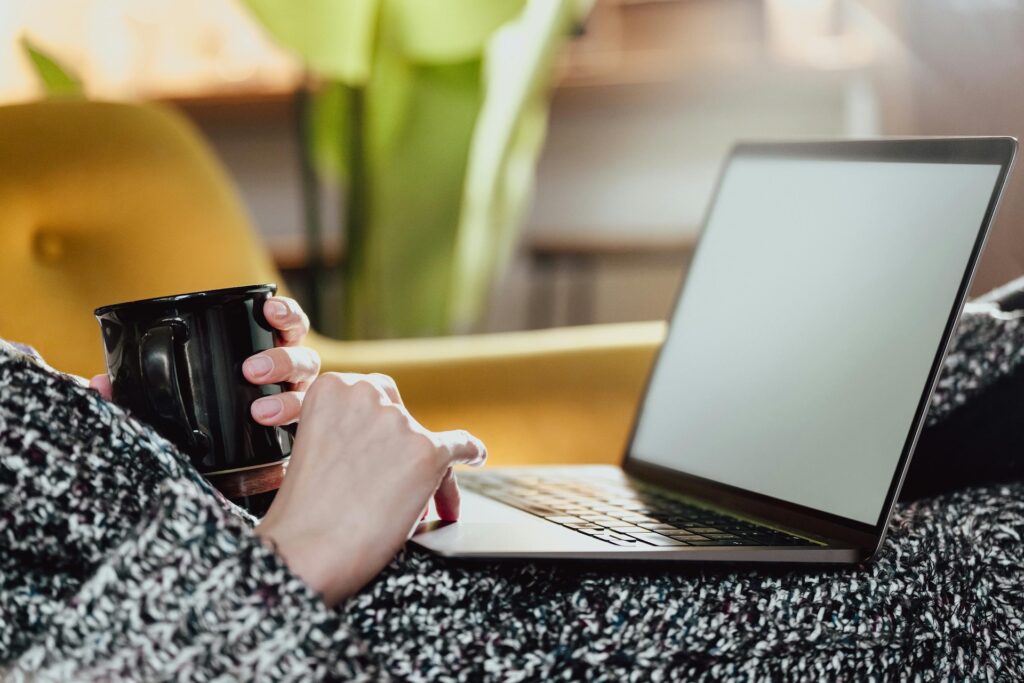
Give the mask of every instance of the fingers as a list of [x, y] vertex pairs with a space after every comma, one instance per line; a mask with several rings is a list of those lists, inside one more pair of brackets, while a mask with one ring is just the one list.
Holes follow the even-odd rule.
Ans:
[[435, 508], [440, 519], [444, 521], [459, 521], [461, 498], [453, 467], [449, 467], [446, 472], [434, 496]]
[[453, 431], [437, 432], [434, 436], [440, 448], [441, 455], [446, 461], [446, 465], [465, 464], [475, 466], [483, 465], [486, 460], [487, 454], [486, 448], [483, 442], [465, 430], [451, 430]]
[[390, 400], [397, 405], [404, 405], [404, 404], [396, 383], [390, 376], [378, 373], [372, 373], [366, 376], [366, 379], [374, 384], [385, 393]]
[[318, 374], [320, 369], [320, 358], [318, 353], [311, 348], [298, 346], [288, 346], [266, 350], [247, 359], [242, 366], [243, 375], [250, 383], [257, 384], [288, 383], [293, 385], [296, 390], [305, 390]]
[[396, 383], [392, 378], [386, 375], [378, 373], [365, 374], [355, 373], [328, 373], [336, 376], [346, 385], [351, 387], [362, 383], [366, 383], [371, 385], [384, 395], [391, 403], [398, 405], [404, 405]]
[[305, 393], [300, 391], [292, 391], [258, 399], [252, 403], [250, 410], [252, 417], [257, 423], [267, 426], [280, 426], [296, 422], [299, 418]]
[[97, 391], [105, 400], [112, 401], [112, 386], [108, 374], [101, 374], [93, 377], [89, 382], [89, 388]]
[[310, 330], [309, 319], [296, 301], [287, 297], [274, 296], [267, 299], [263, 307], [264, 315], [271, 326], [277, 330], [282, 346], [296, 346], [300, 344]]

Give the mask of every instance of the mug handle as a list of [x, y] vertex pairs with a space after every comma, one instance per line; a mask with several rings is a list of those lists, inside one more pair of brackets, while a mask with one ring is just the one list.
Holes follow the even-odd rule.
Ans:
[[188, 385], [187, 377], [183, 382], [181, 370], [176, 360], [178, 346], [187, 340], [188, 329], [180, 319], [165, 320], [148, 330], [143, 337], [140, 346], [140, 361], [146, 393], [152, 408], [163, 419], [186, 427], [189, 450], [199, 457], [203, 455], [207, 441], [205, 434], [199, 430], [198, 421], [184, 400], [183, 387]]

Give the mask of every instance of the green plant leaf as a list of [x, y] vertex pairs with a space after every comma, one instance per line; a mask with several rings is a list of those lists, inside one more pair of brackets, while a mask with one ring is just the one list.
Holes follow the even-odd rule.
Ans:
[[533, 168], [540, 150], [545, 130], [547, 87], [556, 53], [569, 31], [580, 7], [575, 0], [529, 0], [521, 15], [498, 30], [489, 42], [484, 60], [484, 78], [485, 98], [474, 130], [466, 176], [451, 278], [449, 309], [450, 328], [457, 330], [470, 329], [481, 317], [496, 273], [506, 261], [532, 185]]
[[21, 46], [33, 67], [36, 75], [48, 96], [79, 96], [83, 94], [82, 82], [55, 59], [25, 37], [21, 37]]
[[[385, 154], [369, 160], [369, 208], [367, 225], [362, 227], [358, 251], [350, 251], [346, 284], [351, 288], [348, 307], [343, 313], [348, 335], [366, 338], [429, 336], [447, 333], [447, 304], [453, 253], [470, 142], [481, 100], [480, 61], [474, 60], [455, 64], [410, 66], [406, 105], [409, 113], [391, 134], [393, 139]], [[377, 123], [368, 115], [365, 124], [370, 131]], [[370, 97], [377, 84], [375, 75], [368, 87]]]
[[364, 85], [370, 76], [380, 0], [244, 0], [250, 9], [272, 35], [285, 47], [298, 55], [312, 72], [349, 85]]
[[494, 31], [517, 16], [522, 10], [526, 0], [389, 0], [387, 18], [394, 28], [398, 48], [405, 57], [413, 62], [434, 64], [451, 63], [480, 58]]
[[324, 84], [312, 94], [307, 122], [309, 134], [309, 154], [317, 171], [326, 181], [343, 184], [348, 174], [348, 163], [346, 151], [348, 147], [348, 127], [346, 123], [350, 114], [347, 86], [339, 82], [329, 82]]

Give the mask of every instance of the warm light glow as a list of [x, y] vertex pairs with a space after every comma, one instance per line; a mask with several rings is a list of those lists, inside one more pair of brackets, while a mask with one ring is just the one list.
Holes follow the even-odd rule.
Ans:
[[20, 36], [27, 36], [80, 76], [90, 97], [114, 98], [193, 96], [210, 92], [279, 90], [293, 88], [301, 76], [301, 66], [268, 37], [238, 0], [3, 0], [0, 4], [0, 102], [25, 100], [39, 96], [40, 88], [19, 44]]
[[861, 25], [855, 21], [857, 8], [848, 0], [764, 0], [768, 41], [773, 55], [782, 62], [825, 70], [851, 69], [866, 65], [873, 57], [873, 44]]

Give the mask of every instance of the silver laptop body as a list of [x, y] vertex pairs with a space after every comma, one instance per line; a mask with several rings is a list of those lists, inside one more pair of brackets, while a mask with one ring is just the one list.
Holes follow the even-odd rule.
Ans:
[[740, 144], [734, 148], [720, 176], [696, 252], [675, 305], [667, 337], [655, 361], [621, 465], [499, 468], [459, 473], [463, 491], [462, 521], [422, 523], [412, 542], [445, 557], [653, 561], [855, 563], [869, 560], [879, 549], [929, 405], [929, 401], [1017, 147], [1013, 138], [991, 137]]

